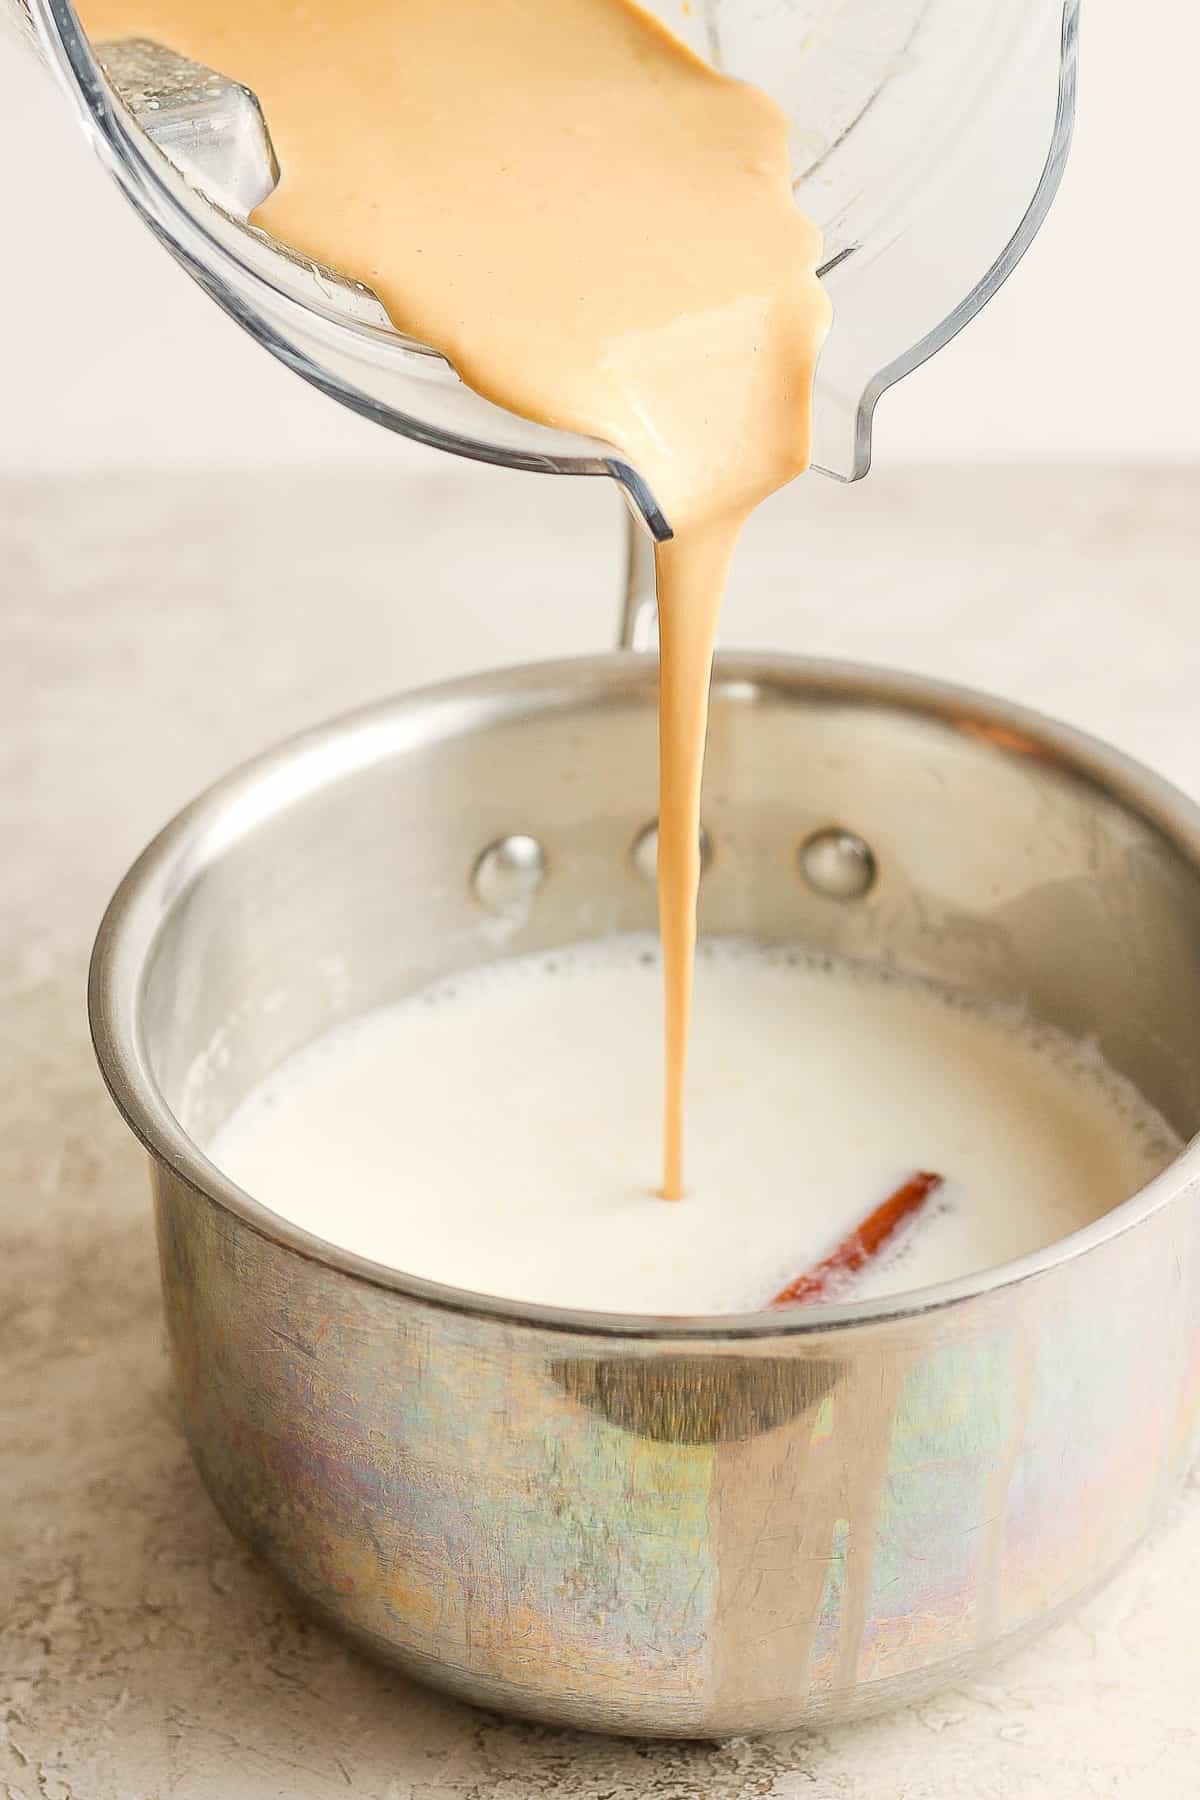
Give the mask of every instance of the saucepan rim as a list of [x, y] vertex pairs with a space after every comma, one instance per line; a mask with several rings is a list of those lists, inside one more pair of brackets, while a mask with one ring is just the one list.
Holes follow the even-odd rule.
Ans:
[[[656, 659], [620, 652], [496, 671], [415, 690], [366, 706], [284, 741], [222, 776], [162, 829], [123, 877], [105, 913], [93, 948], [88, 983], [89, 1022], [99, 1066], [116, 1107], [147, 1151], [198, 1196], [232, 1215], [269, 1241], [353, 1279], [442, 1310], [586, 1337], [723, 1343], [762, 1338], [785, 1340], [910, 1319], [1038, 1279], [1108, 1243], [1184, 1197], [1200, 1179], [1200, 1136], [1193, 1139], [1158, 1176], [1100, 1220], [1023, 1258], [969, 1276], [882, 1299], [814, 1305], [791, 1315], [765, 1312], [678, 1317], [591, 1311], [484, 1295], [410, 1274], [331, 1244], [265, 1207], [212, 1163], [174, 1115], [153, 1076], [143, 1040], [141, 1005], [145, 972], [169, 914], [208, 863], [278, 810], [331, 782], [408, 748], [540, 711], [583, 711], [643, 695], [657, 684]], [[835, 705], [870, 706], [907, 713], [972, 735], [991, 731], [998, 755], [1024, 755], [1061, 768], [1157, 828], [1200, 877], [1200, 807], [1161, 777], [1104, 742], [1022, 706], [967, 688], [873, 666], [766, 653], [741, 652], [717, 657], [713, 691], [751, 687]]]

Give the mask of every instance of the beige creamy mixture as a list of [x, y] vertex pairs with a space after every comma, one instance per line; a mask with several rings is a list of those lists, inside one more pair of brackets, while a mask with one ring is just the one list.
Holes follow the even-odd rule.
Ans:
[[661, 660], [660, 914], [666, 1000], [666, 1090], [663, 1194], [683, 1194], [683, 1090], [691, 1006], [701, 778], [712, 646], [727, 569], [741, 526], [756, 504], [807, 466], [813, 369], [830, 317], [816, 274], [821, 239], [793, 203], [786, 119], [763, 93], [715, 73], [629, 0], [152, 0], [79, 0], [80, 18], [94, 41], [145, 36], [248, 84], [262, 101], [283, 177], [253, 221], [281, 241], [372, 286], [397, 327], [443, 351], [469, 385], [512, 411], [614, 443], [648, 479], [676, 534], [658, 553]]

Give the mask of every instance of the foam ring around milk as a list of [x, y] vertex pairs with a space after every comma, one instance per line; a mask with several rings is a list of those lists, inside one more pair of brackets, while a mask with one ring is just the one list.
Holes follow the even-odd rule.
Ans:
[[212, 1160], [256, 1199], [327, 1241], [420, 1276], [508, 1298], [611, 1311], [679, 1314], [755, 1310], [822, 1257], [917, 1167], [938, 1170], [946, 1185], [908, 1229], [843, 1291], [844, 1299], [880, 1297], [996, 1266], [1053, 1242], [1105, 1214], [1161, 1170], [1180, 1147], [1171, 1129], [1095, 1051], [1009, 1009], [987, 1008], [933, 985], [798, 949], [716, 938], [700, 944], [690, 1091], [693, 1167], [687, 1208], [662, 1206], [645, 1175], [658, 1123], [659, 1081], [653, 1018], [662, 968], [655, 938], [622, 936], [470, 969], [387, 1008], [339, 1026], [290, 1058], [249, 1094], [207, 1148]]

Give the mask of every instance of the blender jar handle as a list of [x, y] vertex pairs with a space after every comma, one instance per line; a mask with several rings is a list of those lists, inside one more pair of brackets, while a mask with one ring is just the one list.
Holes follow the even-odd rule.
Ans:
[[620, 650], [644, 653], [657, 649], [656, 567], [653, 540], [628, 508], [624, 509], [626, 540], [623, 593], [618, 644]]

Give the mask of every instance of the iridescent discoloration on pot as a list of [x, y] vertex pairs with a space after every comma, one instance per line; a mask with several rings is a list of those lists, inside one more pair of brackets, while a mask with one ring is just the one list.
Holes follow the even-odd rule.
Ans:
[[[609, 1730], [708, 1737], [848, 1717], [927, 1693], [1038, 1627], [1105, 1578], [1160, 1516], [1190, 1460], [1200, 1420], [1200, 1210], [1192, 1150], [1110, 1219], [1022, 1265], [888, 1304], [708, 1321], [626, 1320], [508, 1304], [438, 1288], [325, 1247], [257, 1206], [219, 1175], [196, 1147], [267, 1067], [325, 1025], [471, 960], [651, 923], [654, 901], [629, 852], [654, 812], [654, 667], [621, 657], [495, 676], [395, 702], [278, 751], [204, 797], [152, 847], [115, 899], [96, 948], [91, 999], [99, 1056], [117, 1101], [152, 1152], [166, 1307], [185, 1423], [203, 1478], [226, 1517], [318, 1611], [370, 1648], [438, 1684], [496, 1707]], [[704, 928], [814, 940], [1019, 1001], [1068, 1030], [1088, 1031], [1187, 1137], [1200, 1116], [1200, 825], [1190, 804], [1113, 753], [1013, 708], [914, 680], [764, 657], [724, 661], [715, 686], [705, 820], [714, 853], [703, 892]], [[530, 833], [546, 850], [546, 876], [524, 913], [489, 913], [471, 884], [480, 850], [511, 832]], [[879, 864], [870, 894], [846, 903], [813, 891], [798, 872], [797, 847], [829, 824], [860, 834]]]

